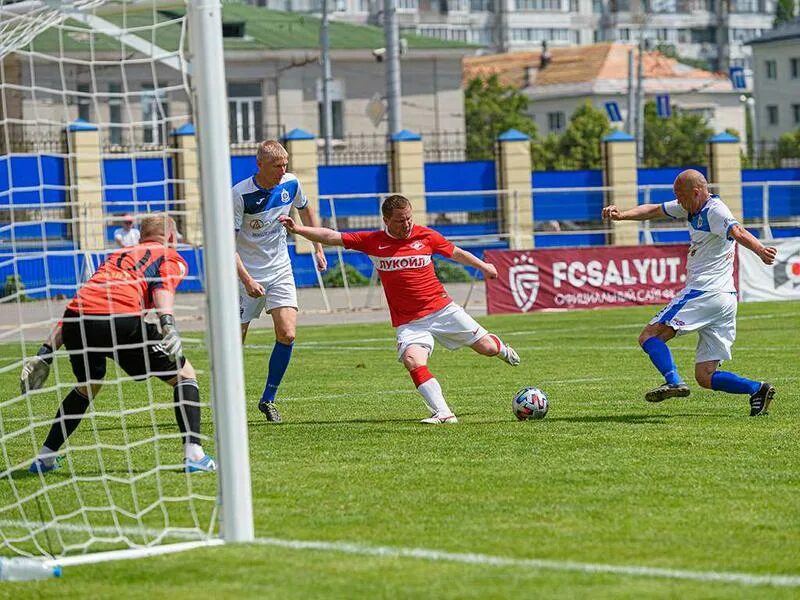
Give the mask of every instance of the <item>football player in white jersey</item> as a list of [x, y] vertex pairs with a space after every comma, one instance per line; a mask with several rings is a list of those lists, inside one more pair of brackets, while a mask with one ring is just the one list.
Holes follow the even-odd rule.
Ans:
[[[240, 313], [242, 342], [246, 339], [250, 321], [260, 316], [265, 309], [272, 316], [276, 340], [270, 357], [268, 373], [264, 390], [258, 406], [268, 421], [279, 423], [282, 419], [274, 403], [277, 390], [289, 364], [296, 332], [297, 298], [293, 274], [287, 246], [286, 231], [277, 218], [282, 215], [288, 215], [292, 207], [298, 209], [302, 223], [312, 226], [318, 225], [297, 177], [287, 171], [289, 154], [278, 141], [266, 140], [259, 145], [256, 158], [258, 169], [254, 175], [236, 184], [232, 190], [236, 236], [236, 265], [240, 283]], [[327, 261], [320, 244], [315, 244], [315, 260], [317, 268], [321, 271], [327, 269]]]
[[718, 369], [720, 362], [731, 359], [731, 348], [735, 338], [737, 303], [733, 277], [735, 243], [740, 244], [757, 255], [768, 266], [775, 261], [776, 249], [764, 245], [739, 224], [729, 209], [719, 198], [708, 193], [708, 184], [702, 173], [690, 169], [681, 172], [675, 180], [673, 187], [676, 199], [662, 204], [645, 204], [623, 211], [612, 205], [603, 208], [602, 217], [613, 220], [646, 220], [659, 217], [686, 220], [690, 230], [691, 242], [688, 253], [686, 287], [652, 319], [639, 336], [639, 344], [665, 379], [665, 383], [646, 393], [645, 399], [650, 402], [659, 402], [672, 397], [687, 397], [691, 391], [679, 374], [666, 342], [678, 335], [697, 331], [699, 337], [696, 349], [695, 378], [700, 387], [750, 396], [750, 416], [766, 415], [776, 389], [770, 383], [752, 380]]

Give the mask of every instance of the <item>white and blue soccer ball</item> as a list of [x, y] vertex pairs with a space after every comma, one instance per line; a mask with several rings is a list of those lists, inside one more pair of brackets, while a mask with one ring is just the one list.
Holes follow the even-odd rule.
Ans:
[[537, 420], [542, 419], [546, 416], [549, 409], [549, 403], [546, 394], [540, 389], [533, 387], [525, 387], [517, 392], [512, 401], [512, 410], [517, 419], [521, 421], [528, 420]]

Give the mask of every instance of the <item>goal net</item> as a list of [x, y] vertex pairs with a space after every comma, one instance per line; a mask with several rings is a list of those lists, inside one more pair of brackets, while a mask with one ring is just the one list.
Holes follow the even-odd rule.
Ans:
[[[0, 358], [0, 556], [23, 555], [61, 561], [89, 561], [106, 551], [134, 556], [220, 540], [245, 540], [253, 535], [238, 323], [234, 274], [229, 162], [225, 100], [219, 1], [190, 0], [186, 2], [77, 0], [0, 0]], [[123, 360], [107, 360], [102, 390], [89, 396], [89, 405], [79, 425], [58, 450], [60, 469], [44, 472], [30, 469], [58, 417], [57, 411], [76, 386], [75, 356], [79, 354], [90, 373], [102, 346], [81, 328], [83, 352], [63, 346], [56, 352], [48, 378], [39, 390], [20, 390], [20, 370], [60, 321], [71, 298], [118, 246], [136, 242], [136, 225], [154, 213], [172, 215], [179, 231], [177, 250], [187, 267], [175, 299], [175, 315], [185, 351], [197, 374], [202, 422], [199, 443], [217, 460], [218, 472], [192, 474], [185, 472], [185, 448], [172, 388], [155, 377], [144, 380]], [[151, 339], [127, 343], [114, 332], [115, 358], [138, 347], [148, 373], [153, 371]], [[198, 310], [207, 312], [208, 330], [192, 331]], [[155, 293], [150, 281], [161, 276], [157, 268], [146, 273], [147, 294]], [[191, 292], [207, 291], [202, 301]], [[108, 298], [117, 292], [108, 284]]]

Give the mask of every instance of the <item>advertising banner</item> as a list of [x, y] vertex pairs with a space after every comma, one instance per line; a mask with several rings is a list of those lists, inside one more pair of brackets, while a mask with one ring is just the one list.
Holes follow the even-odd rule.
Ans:
[[770, 266], [765, 265], [755, 254], [744, 249], [739, 249], [739, 277], [740, 301], [745, 302], [775, 300], [800, 300], [800, 238], [788, 238], [767, 242], [767, 244], [776, 247], [778, 251], [775, 263]]
[[495, 265], [498, 271], [498, 279], [487, 281], [487, 307], [490, 314], [500, 313], [527, 312], [536, 310], [590, 308], [668, 303], [684, 286], [688, 244], [671, 244], [651, 246], [570, 248], [517, 251], [487, 250], [483, 258]]

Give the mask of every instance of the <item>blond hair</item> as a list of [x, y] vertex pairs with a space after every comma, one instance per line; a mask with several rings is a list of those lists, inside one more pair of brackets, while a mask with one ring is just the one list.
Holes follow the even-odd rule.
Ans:
[[172, 231], [177, 231], [177, 226], [175, 220], [166, 213], [149, 214], [141, 219], [140, 230], [141, 241], [159, 238], [167, 238]]
[[412, 206], [410, 201], [404, 196], [396, 194], [387, 197], [384, 201], [381, 207], [383, 218], [390, 219], [394, 210], [399, 209], [409, 208]]
[[279, 159], [288, 158], [288, 151], [276, 140], [265, 140], [260, 143], [257, 152], [256, 158], [258, 161]]

